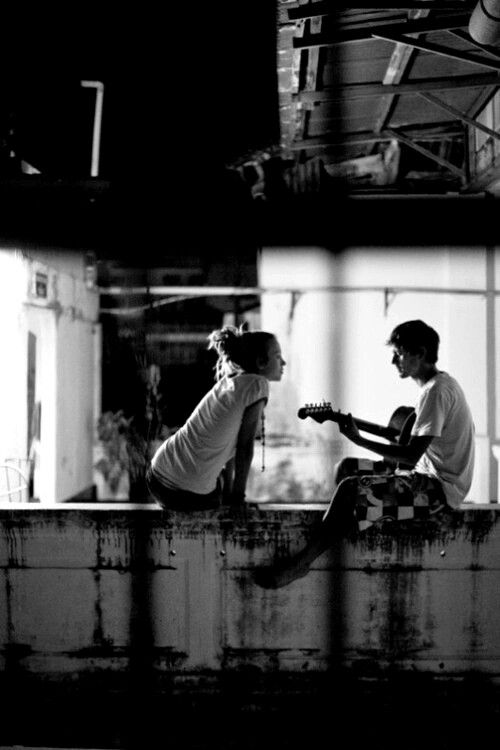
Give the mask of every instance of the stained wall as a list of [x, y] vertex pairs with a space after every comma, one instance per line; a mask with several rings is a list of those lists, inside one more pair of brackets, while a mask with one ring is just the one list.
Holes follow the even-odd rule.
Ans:
[[346, 669], [364, 679], [393, 670], [455, 679], [476, 673], [496, 681], [500, 676], [500, 590], [497, 576], [500, 565], [498, 513], [493, 507], [456, 512], [445, 525], [412, 523], [386, 526], [342, 543], [319, 556], [308, 575], [278, 590], [261, 588], [255, 581], [256, 570], [298, 551], [309, 538], [320, 514], [313, 511], [222, 511], [187, 515], [163, 512], [155, 506], [112, 505], [95, 508], [67, 504], [59, 509], [0, 509], [0, 671], [14, 671], [20, 678], [61, 681], [70, 676], [73, 681], [95, 674], [107, 680], [111, 674], [122, 688], [138, 656], [147, 661], [152, 674], [179, 680], [192, 676], [191, 690], [234, 670], [255, 670], [261, 674], [316, 674]]

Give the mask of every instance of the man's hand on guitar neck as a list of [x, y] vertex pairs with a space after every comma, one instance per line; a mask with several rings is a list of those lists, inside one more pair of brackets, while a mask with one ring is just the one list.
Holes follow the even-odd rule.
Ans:
[[342, 416], [338, 423], [340, 432], [344, 435], [350, 440], [356, 444], [362, 439], [359, 431], [357, 426], [351, 413]]

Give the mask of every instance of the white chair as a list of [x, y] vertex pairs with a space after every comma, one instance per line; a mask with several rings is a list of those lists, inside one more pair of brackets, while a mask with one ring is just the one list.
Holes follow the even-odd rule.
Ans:
[[5, 463], [0, 463], [0, 502], [6, 501], [15, 502], [27, 502], [29, 498], [29, 481], [23, 471], [9, 462], [8, 458]]

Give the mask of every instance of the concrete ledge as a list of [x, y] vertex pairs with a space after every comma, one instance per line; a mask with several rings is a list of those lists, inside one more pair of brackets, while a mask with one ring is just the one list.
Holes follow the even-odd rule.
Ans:
[[[81, 503], [42, 507], [38, 504], [0, 507], [0, 698], [8, 719], [2, 728], [23, 728], [22, 743], [32, 745], [36, 725], [23, 726], [22, 715], [37, 716], [40, 742], [60, 727], [57, 744], [71, 746], [78, 722], [88, 747], [124, 746], [120, 721], [137, 718], [137, 731], [171, 731], [180, 744], [186, 726], [224, 727], [236, 742], [242, 727], [250, 733], [263, 730], [259, 716], [274, 716], [274, 747], [291, 747], [298, 735], [307, 747], [307, 733], [299, 729], [323, 721], [336, 705], [339, 717], [357, 723], [360, 704], [381, 730], [394, 720], [390, 702], [415, 724], [414, 705], [425, 698], [428, 711], [443, 705], [445, 693], [462, 707], [482, 694], [484, 705], [497, 706], [500, 675], [500, 506], [465, 507], [440, 522], [387, 523], [333, 546], [316, 560], [308, 575], [279, 590], [260, 589], [254, 578], [256, 569], [295, 554], [310, 538], [323, 511], [254, 507], [190, 514], [166, 512], [156, 505]], [[104, 715], [108, 734], [92, 732], [87, 717]], [[213, 747], [224, 748], [227, 737], [216, 734]], [[20, 743], [21, 735], [3, 733], [10, 743]], [[283, 739], [283, 722], [297, 730]], [[227, 714], [237, 718], [234, 727], [227, 729]], [[349, 696], [357, 710], [348, 713]]]
[[[59, 503], [21, 502], [0, 502], [0, 511], [41, 511], [48, 510], [111, 511], [143, 511], [159, 513], [165, 513], [159, 504], [146, 502], [137, 503], [126, 501], [101, 501], [75, 501]], [[328, 506], [328, 502], [299, 502], [274, 500], [262, 502], [250, 502], [242, 509], [236, 509], [236, 513], [260, 511], [275, 511], [312, 512], [324, 512]], [[489, 510], [500, 513], [500, 503], [496, 502], [475, 503], [465, 502], [455, 512], [463, 512]], [[224, 507], [217, 513], [226, 514], [232, 509]], [[183, 516], [195, 514], [191, 513], [187, 514], [178, 513]]]

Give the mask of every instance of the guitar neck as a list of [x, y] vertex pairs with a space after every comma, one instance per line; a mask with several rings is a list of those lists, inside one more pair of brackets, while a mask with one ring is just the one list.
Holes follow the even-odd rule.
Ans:
[[[408, 422], [408, 414], [414, 410], [409, 407], [399, 407], [392, 416], [388, 425], [381, 425], [353, 417], [353, 420], [359, 430], [388, 440], [392, 442], [400, 442], [406, 425]], [[308, 417], [321, 424], [325, 421], [332, 421], [340, 425], [347, 416], [340, 411], [333, 411], [329, 402], [323, 402], [318, 404], [307, 404], [298, 411], [297, 415], [300, 419], [304, 419]], [[405, 423], [400, 425], [401, 419]]]

